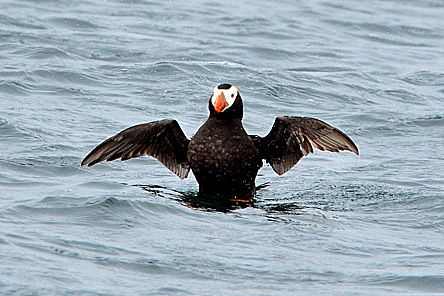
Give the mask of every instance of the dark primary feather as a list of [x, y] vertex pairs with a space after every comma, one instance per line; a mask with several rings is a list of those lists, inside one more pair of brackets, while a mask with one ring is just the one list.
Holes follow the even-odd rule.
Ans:
[[151, 156], [156, 158], [168, 168], [182, 179], [186, 178], [189, 172], [190, 168], [187, 158], [187, 151], [189, 142], [176, 120], [168, 119], [137, 125], [126, 129], [103, 142], [90, 152], [84, 159], [81, 164], [91, 166], [104, 160], [111, 161], [120, 158], [122, 161], [142, 156]]
[[277, 117], [271, 130], [268, 135], [262, 138], [258, 136], [251, 136], [262, 157], [269, 163], [277, 174], [282, 175], [290, 169], [303, 157], [313, 152], [313, 146], [320, 150], [325, 150], [333, 152], [338, 152], [342, 150], [348, 150], [353, 152], [359, 154], [358, 148], [350, 138], [338, 129], [318, 119], [306, 117], [300, 117], [284, 116], [282, 117]]

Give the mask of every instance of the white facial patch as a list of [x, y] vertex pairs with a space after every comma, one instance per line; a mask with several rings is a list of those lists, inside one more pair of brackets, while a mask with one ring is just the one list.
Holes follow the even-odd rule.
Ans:
[[235, 100], [238, 94], [238, 89], [234, 86], [232, 86], [228, 89], [218, 89], [218, 87], [217, 85], [214, 89], [213, 94], [211, 99], [213, 106], [216, 106], [216, 100], [218, 96], [219, 96], [221, 92], [223, 93], [228, 106], [222, 110], [222, 112], [227, 109], [231, 107]]

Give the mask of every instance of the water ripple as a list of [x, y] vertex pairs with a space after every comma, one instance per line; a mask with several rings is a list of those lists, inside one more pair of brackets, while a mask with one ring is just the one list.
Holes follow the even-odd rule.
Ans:
[[[218, 1], [103, 1], [99, 4], [89, 0], [75, 2], [49, 0], [41, 1], [3, 1], [0, 5], [0, 96], [0, 294], [11, 295], [227, 295], [289, 295], [298, 294], [373, 295], [442, 294], [443, 226], [443, 103], [444, 94], [442, 5], [439, 1], [403, 1], [362, 2], [330, 1], [297, 3], [293, 1], [225, 3]], [[207, 103], [215, 84], [228, 83], [238, 86], [244, 100], [244, 126], [250, 134], [266, 135], [277, 115], [312, 116], [326, 121], [347, 133], [360, 147], [360, 156], [316, 151], [280, 178], [266, 163], [257, 178], [258, 190], [255, 201], [244, 206], [199, 199], [193, 175], [182, 182], [154, 159], [146, 158], [100, 164], [88, 169], [79, 165], [82, 158], [101, 141], [130, 125], [167, 118], [175, 118], [190, 138], [208, 116]]]

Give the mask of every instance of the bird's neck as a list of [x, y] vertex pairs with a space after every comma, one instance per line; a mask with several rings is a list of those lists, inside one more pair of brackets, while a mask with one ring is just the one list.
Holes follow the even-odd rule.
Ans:
[[242, 125], [242, 118], [222, 118], [214, 116], [210, 116], [207, 121], [219, 126], [233, 126]]
[[210, 113], [209, 118], [213, 118], [217, 120], [224, 121], [228, 121], [226, 122], [232, 121], [236, 121], [241, 122], [243, 117], [243, 113], [242, 110], [234, 109], [232, 110], [228, 110], [224, 112], [218, 113], [217, 113], [213, 110], [212, 109], [213, 112], [210, 111]]

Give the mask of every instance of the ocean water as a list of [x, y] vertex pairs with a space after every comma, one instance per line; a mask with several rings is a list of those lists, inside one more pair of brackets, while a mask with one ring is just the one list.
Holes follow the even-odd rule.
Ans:
[[[99, 1], [19, 0], [0, 2], [0, 295], [444, 295], [444, 3], [440, 1], [330, 1]], [[266, 135], [277, 115], [311, 116], [322, 119], [346, 132], [360, 148], [360, 155], [316, 151], [283, 176], [277, 176], [267, 164], [256, 179], [260, 188], [253, 205], [243, 208], [221, 208], [196, 201], [197, 185], [192, 175], [183, 182], [154, 159], [146, 157], [123, 162], [109, 162], [89, 168], [79, 167], [84, 156], [101, 141], [131, 125], [167, 118], [176, 118], [189, 138], [208, 117], [207, 102], [215, 85], [228, 82], [238, 87], [244, 99], [244, 126], [250, 134]]]

